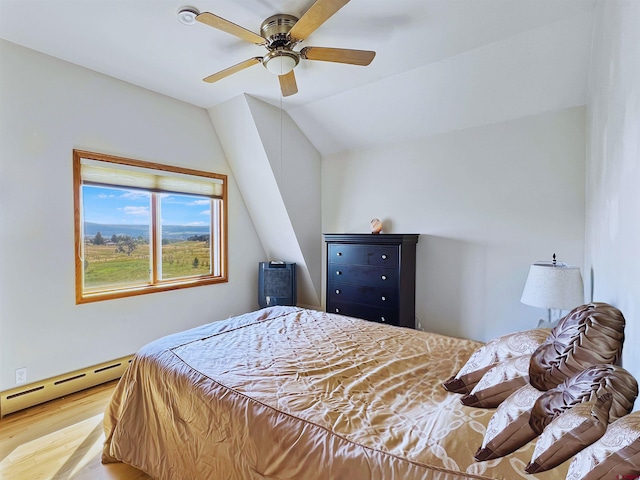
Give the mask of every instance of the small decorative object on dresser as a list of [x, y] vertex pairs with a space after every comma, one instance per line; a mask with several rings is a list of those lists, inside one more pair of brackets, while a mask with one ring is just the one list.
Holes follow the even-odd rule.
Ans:
[[370, 223], [371, 227], [371, 233], [373, 234], [377, 234], [381, 233], [383, 227], [382, 223], [379, 219], [375, 218], [373, 219], [372, 219]]
[[327, 245], [327, 272], [326, 311], [403, 327], [415, 328], [415, 294], [416, 246], [419, 234], [385, 234], [381, 235], [359, 234], [324, 234]]

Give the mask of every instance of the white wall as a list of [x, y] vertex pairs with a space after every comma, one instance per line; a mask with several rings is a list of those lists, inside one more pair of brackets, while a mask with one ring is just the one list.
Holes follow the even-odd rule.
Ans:
[[[206, 110], [201, 109], [0, 40], [0, 391], [14, 387], [15, 368], [28, 367], [28, 382], [64, 373], [132, 353], [145, 343], [162, 335], [257, 308], [257, 264], [264, 254]], [[72, 148], [78, 148], [133, 158], [229, 174], [229, 283], [75, 306]]]
[[[586, 202], [587, 213], [585, 266], [588, 272], [588, 291], [593, 291], [593, 300], [607, 302], [619, 308], [626, 317], [626, 336], [622, 365], [640, 380], [640, 272], [640, 27], [640, 1], [609, 0], [599, 4], [595, 20], [593, 49], [589, 83], [588, 106], [588, 150]], [[640, 402], [636, 402], [636, 409], [640, 408]]]
[[305, 258], [305, 268], [309, 273], [315, 295], [308, 305], [317, 309], [320, 304], [322, 269], [321, 202], [321, 155], [285, 111], [247, 95], [247, 101], [253, 116], [270, 163], [281, 196], [287, 208], [287, 214], [290, 219], [296, 235], [296, 240]]
[[296, 262], [297, 278], [297, 300], [299, 305], [319, 309], [320, 302], [322, 266], [321, 207], [321, 156], [287, 114], [278, 108], [247, 95], [241, 95], [208, 110], [220, 139], [228, 161], [236, 177], [241, 192], [266, 253], [265, 261], [277, 261]]
[[519, 301], [530, 264], [538, 260], [550, 260], [554, 251], [562, 261], [581, 266], [584, 254], [585, 108], [579, 107], [378, 147], [328, 156], [323, 161], [323, 232], [368, 233], [370, 218], [382, 218], [387, 233], [419, 233], [417, 268], [416, 316], [423, 329], [451, 335], [487, 340], [501, 334], [535, 327], [547, 311], [523, 305]]
[[[438, 56], [395, 75], [383, 75], [375, 82], [291, 109], [290, 114], [303, 131], [307, 132], [323, 155], [403, 141], [494, 123], [502, 122], [550, 111], [584, 105], [586, 98], [586, 74], [589, 64], [590, 42], [593, 19], [588, 0], [548, 2], [544, 7], [526, 2], [503, 2], [497, 17], [504, 15], [511, 9], [518, 10], [517, 18], [530, 7], [532, 20], [535, 16], [532, 11], [543, 12], [553, 3], [553, 9], [577, 9], [584, 12], [544, 26], [538, 25], [514, 35], [506, 35], [465, 47], [442, 57]], [[460, 48], [468, 36], [478, 32], [475, 26], [468, 30], [452, 28], [452, 17], [440, 25], [435, 25], [432, 18], [426, 31], [392, 59], [394, 52], [379, 52], [370, 68], [379, 68], [380, 64], [402, 62], [397, 56], [403, 57], [413, 48], [415, 57], [426, 58], [431, 47], [430, 41], [441, 42], [450, 35], [458, 39], [454, 42], [443, 42], [450, 46], [457, 43]], [[459, 2], [428, 2], [416, 15], [427, 15], [445, 5]], [[480, 29], [491, 29], [490, 23], [476, 19]], [[471, 16], [470, 4], [456, 6]], [[472, 8], [489, 7], [488, 2], [478, 2]], [[349, 76], [349, 71], [335, 73], [336, 77]], [[334, 75], [333, 70], [317, 74]]]

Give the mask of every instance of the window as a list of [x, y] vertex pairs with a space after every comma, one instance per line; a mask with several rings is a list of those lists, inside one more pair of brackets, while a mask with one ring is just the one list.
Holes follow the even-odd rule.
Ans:
[[217, 174], [145, 162], [89, 152], [74, 150], [73, 159], [75, 216], [76, 276], [76, 304], [227, 281], [226, 238], [226, 175]]

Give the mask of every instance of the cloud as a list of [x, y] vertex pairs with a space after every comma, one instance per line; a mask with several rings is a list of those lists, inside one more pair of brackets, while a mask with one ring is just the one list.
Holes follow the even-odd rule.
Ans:
[[202, 211], [201, 210], [200, 215], [211, 215], [211, 210], [209, 209], [206, 210]]
[[124, 193], [120, 195], [120, 198], [133, 199], [135, 200], [140, 199], [144, 199], [149, 198], [149, 194], [145, 192], [129, 190], [124, 192]]
[[125, 214], [129, 215], [144, 216], [149, 216], [149, 211], [148, 207], [144, 206], [126, 206], [121, 210], [123, 210]]
[[168, 194], [163, 194], [162, 198], [163, 202], [177, 205], [192, 206], [206, 205], [210, 205], [211, 200], [206, 198], [198, 199], [197, 200], [187, 201], [192, 196], [184, 195], [184, 196]]
[[191, 222], [186, 224], [186, 226], [207, 226], [209, 225], [208, 222], [197, 221], [195, 222]]

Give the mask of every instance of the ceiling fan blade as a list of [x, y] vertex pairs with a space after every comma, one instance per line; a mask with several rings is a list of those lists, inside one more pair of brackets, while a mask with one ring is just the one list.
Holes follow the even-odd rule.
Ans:
[[254, 57], [211, 75], [202, 80], [208, 83], [213, 83], [235, 73], [236, 73], [253, 65], [261, 62], [262, 58], [260, 57]]
[[203, 12], [196, 16], [196, 20], [202, 23], [236, 36], [251, 43], [261, 45], [266, 43], [265, 39], [259, 35], [225, 19], [208, 12]]
[[376, 55], [376, 52], [370, 51], [347, 49], [334, 48], [316, 47], [310, 46], [302, 49], [300, 53], [301, 57], [305, 59], [333, 62], [357, 65], [366, 66], [370, 64]]
[[282, 94], [283, 98], [297, 93], [298, 91], [295, 75], [292, 69], [290, 72], [284, 75], [278, 76], [279, 80]]
[[290, 38], [300, 41], [305, 39], [334, 14], [348, 3], [350, 0], [317, 0], [303, 15], [292, 28], [289, 33]]

